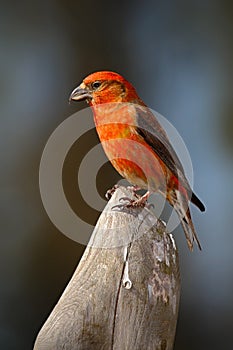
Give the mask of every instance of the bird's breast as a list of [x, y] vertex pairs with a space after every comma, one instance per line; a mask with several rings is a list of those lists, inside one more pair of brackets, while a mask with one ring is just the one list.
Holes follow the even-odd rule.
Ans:
[[112, 124], [108, 124], [98, 125], [96, 128], [102, 145], [107, 156], [117, 171], [131, 183], [139, 186], [139, 187], [147, 189], [149, 187], [155, 190], [165, 181], [163, 164], [150, 147], [139, 134], [137, 134], [135, 126], [119, 123], [114, 123]]

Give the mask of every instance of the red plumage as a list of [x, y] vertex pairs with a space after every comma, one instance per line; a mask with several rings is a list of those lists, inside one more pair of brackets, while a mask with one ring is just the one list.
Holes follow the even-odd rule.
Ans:
[[195, 239], [200, 249], [201, 249], [190, 214], [189, 205], [189, 200], [198, 206], [201, 211], [205, 210], [204, 206], [193, 192], [186, 178], [182, 165], [167, 136], [165, 131], [150, 110], [138, 96], [133, 86], [125, 79], [117, 73], [104, 71], [94, 73], [85, 78], [78, 88], [72, 92], [70, 99], [75, 100], [86, 100], [92, 106], [97, 132], [106, 154], [117, 171], [132, 184], [149, 191], [145, 196], [138, 200], [136, 204], [142, 204], [151, 192], [158, 192], [162, 194], [174, 208], [179, 216], [190, 250], [193, 250], [193, 242]]

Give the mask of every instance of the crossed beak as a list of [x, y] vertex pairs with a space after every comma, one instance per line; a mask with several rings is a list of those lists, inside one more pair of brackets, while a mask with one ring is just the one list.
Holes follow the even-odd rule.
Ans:
[[90, 91], [89, 92], [87, 88], [83, 88], [81, 83], [81, 85], [74, 89], [70, 95], [69, 99], [69, 103], [71, 101], [79, 101], [88, 100], [92, 99], [92, 95]]

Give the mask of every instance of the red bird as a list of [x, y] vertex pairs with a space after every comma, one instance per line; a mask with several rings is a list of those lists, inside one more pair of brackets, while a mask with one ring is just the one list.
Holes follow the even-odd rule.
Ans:
[[201, 248], [192, 220], [189, 208], [189, 201], [195, 204], [201, 211], [205, 210], [204, 205], [193, 192], [186, 178], [182, 165], [167, 136], [165, 131], [156, 118], [149, 109], [138, 96], [134, 87], [125, 79], [117, 73], [106, 71], [94, 73], [86, 77], [83, 81], [70, 95], [70, 100], [80, 101], [86, 100], [92, 108], [97, 132], [106, 154], [115, 168], [121, 175], [138, 189], [147, 189], [146, 194], [139, 199], [129, 204], [133, 206], [143, 206], [151, 192], [158, 192], [162, 194], [175, 209], [180, 219], [185, 234], [189, 249], [192, 250], [195, 239], [200, 249]]

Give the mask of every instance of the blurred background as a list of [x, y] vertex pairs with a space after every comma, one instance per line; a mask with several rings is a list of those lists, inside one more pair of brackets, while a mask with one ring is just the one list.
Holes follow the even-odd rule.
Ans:
[[[1, 80], [0, 84], [1, 142], [1, 249], [0, 318], [0, 349], [31, 349], [36, 336], [69, 280], [85, 248], [62, 234], [50, 221], [43, 207], [39, 190], [39, 163], [45, 145], [50, 135], [61, 122], [79, 109], [84, 108], [85, 104], [68, 105], [68, 96], [86, 75], [97, 70], [112, 70], [120, 73], [132, 82], [147, 105], [163, 114], [177, 129], [185, 141], [193, 162], [195, 191], [205, 203], [208, 212], [202, 214], [193, 207], [193, 217], [203, 248], [201, 253], [197, 249], [191, 254], [188, 250], [180, 227], [174, 233], [179, 248], [182, 284], [180, 311], [174, 350], [231, 349], [233, 340], [233, 254], [232, 175], [233, 117], [232, 112], [233, 6], [231, 1], [205, 0], [146, 1], [142, 2], [128, 1], [46, 1], [23, 1], [1, 2], [0, 23], [1, 54], [0, 59]], [[68, 155], [64, 169], [64, 186], [67, 198], [76, 212], [88, 223], [95, 223], [99, 213], [84, 203], [77, 188], [77, 171], [80, 160], [84, 153], [98, 142], [95, 133], [91, 132], [88, 138], [83, 138]], [[101, 196], [120, 178], [108, 164], [97, 175], [97, 185]]]

